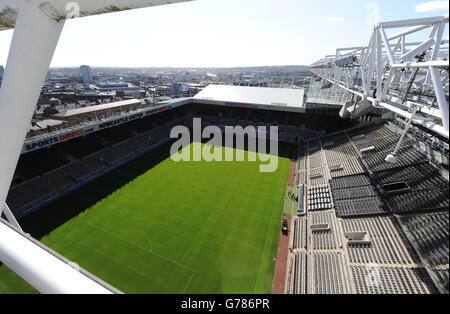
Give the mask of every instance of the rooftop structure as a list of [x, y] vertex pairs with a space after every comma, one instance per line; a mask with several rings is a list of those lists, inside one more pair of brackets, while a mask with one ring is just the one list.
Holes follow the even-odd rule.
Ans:
[[333, 107], [340, 108], [352, 99], [352, 94], [349, 92], [337, 86], [332, 85], [326, 86], [321, 78], [320, 80], [314, 80], [309, 84], [308, 89], [306, 103], [306, 107], [310, 108], [319, 107]]
[[209, 85], [193, 98], [197, 100], [204, 100], [211, 102], [232, 104], [243, 107], [254, 105], [259, 105], [263, 108], [278, 108], [279, 110], [292, 111], [304, 111], [304, 90], [300, 89], [265, 88], [237, 86], [213, 85]]
[[63, 121], [51, 119], [47, 119], [35, 123], [31, 128], [31, 130], [38, 131], [36, 130], [41, 130], [60, 125], [64, 123]]
[[127, 100], [111, 103], [100, 105], [93, 106], [82, 108], [66, 110], [52, 116], [56, 119], [69, 121], [70, 120], [77, 119], [83, 116], [100, 113], [108, 112], [121, 111], [127, 109], [135, 109], [142, 106], [142, 102], [137, 99]]

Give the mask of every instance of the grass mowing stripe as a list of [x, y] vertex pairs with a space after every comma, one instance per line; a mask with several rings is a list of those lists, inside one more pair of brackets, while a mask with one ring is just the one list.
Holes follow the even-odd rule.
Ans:
[[151, 249], [152, 250], [149, 250], [138, 245], [121, 237], [115, 235], [95, 226], [87, 222], [83, 221], [82, 220], [83, 223], [88, 225], [92, 227], [113, 237], [128, 243], [136, 247], [149, 253], [157, 256], [165, 260], [189, 271], [195, 273], [195, 271], [172, 260], [164, 257], [156, 253]]
[[[140, 246], [125, 239], [110, 233], [89, 223], [85, 221], [82, 221], [83, 223], [88, 225], [89, 226], [107, 234], [122, 241], [129, 243], [129, 244], [134, 246], [149, 253], [159, 257], [177, 266], [185, 269], [191, 272], [192, 274], [189, 279], [184, 289], [183, 290], [182, 294], [184, 294], [189, 284], [196, 272], [193, 270], [170, 259], [169, 259], [154, 252], [152, 248], [150, 250], [144, 248]], [[151, 240], [149, 240], [149, 242], [151, 246], [152, 247]], [[128, 231], [133, 231], [134, 233], [133, 229]]]
[[[261, 270], [261, 266], [263, 262], [264, 255], [266, 251], [266, 249], [267, 241], [269, 237], [269, 233], [271, 232], [273, 219], [273, 215], [276, 211], [277, 204], [276, 204], [278, 200], [275, 197], [273, 201], [274, 202], [273, 207], [271, 212], [271, 216], [269, 226], [267, 230], [263, 251], [261, 258], [260, 265], [258, 269], [258, 273], [255, 284], [254, 293], [256, 293], [257, 289], [258, 280], [260, 275]], [[283, 177], [281, 177], [281, 181], [277, 185], [277, 195], [278, 193], [279, 195], [283, 188]]]
[[[282, 214], [284, 197], [281, 193], [288, 180], [290, 160], [280, 157], [278, 171], [269, 174], [259, 173], [259, 162], [175, 162], [170, 159], [160, 160], [153, 156], [143, 158], [119, 169], [113, 174], [68, 197], [69, 204], [61, 208], [74, 208], [75, 217], [56, 227], [41, 239], [43, 243], [119, 289], [126, 293], [241, 293], [270, 292], [273, 275], [272, 257], [276, 255], [278, 236], [277, 221]], [[0, 293], [30, 292], [6, 267], [0, 267]], [[101, 200], [95, 199], [84, 201], [83, 197], [95, 195], [94, 189], [100, 189], [104, 195]], [[132, 176], [128, 175], [130, 170], [144, 167], [147, 162], [149, 167], [142, 173], [134, 171]], [[116, 187], [114, 175], [122, 184], [107, 194], [108, 186]], [[43, 215], [38, 223], [45, 222], [47, 218]], [[102, 230], [97, 230], [82, 221], [86, 222]], [[122, 181], [121, 176], [131, 179]], [[169, 263], [168, 259], [178, 264]], [[148, 247], [147, 251], [141, 249]]]

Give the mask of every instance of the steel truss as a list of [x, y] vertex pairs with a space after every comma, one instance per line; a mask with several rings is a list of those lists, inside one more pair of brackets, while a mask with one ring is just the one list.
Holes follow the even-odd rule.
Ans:
[[[449, 39], [443, 37], [446, 26], [448, 30], [449, 16], [444, 16], [380, 23], [375, 25], [368, 46], [344, 48], [337, 49], [335, 55], [326, 57], [311, 65], [312, 72], [326, 80], [356, 95], [357, 102], [344, 104], [340, 115], [347, 118], [358, 118], [366, 114], [374, 107], [386, 109], [414, 123], [422, 126], [448, 139], [449, 135], [449, 107], [448, 103], [449, 91]], [[386, 32], [398, 29], [398, 33], [388, 37]], [[412, 36], [416, 41], [412, 42], [407, 41]], [[421, 37], [423, 41], [416, 40]]]

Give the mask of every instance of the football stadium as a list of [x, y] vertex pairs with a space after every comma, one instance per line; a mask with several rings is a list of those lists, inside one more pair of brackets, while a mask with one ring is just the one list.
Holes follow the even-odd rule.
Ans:
[[[28, 117], [34, 109], [42, 84], [37, 77], [49, 69], [30, 65], [28, 77], [30, 93], [18, 91], [15, 77], [22, 67], [21, 53], [9, 60], [0, 91], [0, 182], [0, 191], [5, 186], [5, 200], [0, 226], [0, 294], [63, 293], [201, 294], [449, 294], [449, 246], [448, 39], [442, 35], [448, 24], [448, 16], [432, 18], [382, 23], [376, 27], [367, 47], [344, 48], [310, 66], [304, 75], [309, 80], [306, 88], [281, 88], [210, 84], [193, 97], [182, 97], [149, 104], [135, 99], [104, 105], [66, 110], [52, 116], [60, 122], [50, 128], [30, 130]], [[27, 49], [27, 43], [20, 40], [29, 30], [24, 19], [8, 24], [0, 13], [0, 30], [14, 27], [21, 34], [11, 49]], [[147, 1], [127, 0], [128, 4], [108, 0], [116, 11], [147, 6]], [[109, 11], [92, 0], [86, 15], [100, 14]], [[424, 42], [409, 42], [407, 36], [428, 29]], [[190, 138], [174, 151], [173, 146], [181, 139], [175, 128], [186, 130]], [[51, 58], [45, 50], [36, 49], [35, 58]], [[213, 160], [195, 159], [206, 152], [216, 153]], [[263, 172], [261, 167], [271, 162], [276, 164], [275, 171]], [[403, 28], [400, 33], [387, 37], [385, 30]], [[191, 157], [180, 161], [173, 157], [178, 154]], [[34, 13], [33, 8], [22, 8], [25, 15]], [[24, 134], [25, 143], [13, 135]], [[51, 25], [42, 25], [45, 35]], [[157, 4], [178, 1], [152, 1]]]

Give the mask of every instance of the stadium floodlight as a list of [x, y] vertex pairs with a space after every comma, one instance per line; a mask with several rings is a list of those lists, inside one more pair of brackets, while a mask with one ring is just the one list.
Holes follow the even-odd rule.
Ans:
[[[14, 28], [14, 33], [0, 91], [0, 145], [2, 152], [0, 159], [0, 204], [4, 204], [22, 148], [47, 72], [66, 19], [173, 3], [182, 2], [191, 0], [48, 0], [0, 0], [0, 31]], [[0, 260], [39, 291], [57, 293], [84, 292], [109, 293], [110, 291], [58, 259], [52, 258], [51, 254], [19, 235], [12, 229], [0, 223]]]

